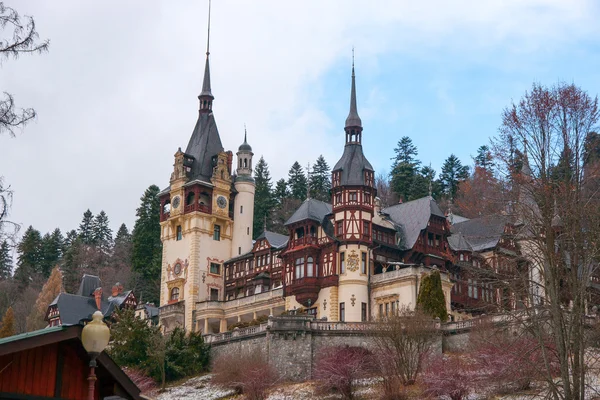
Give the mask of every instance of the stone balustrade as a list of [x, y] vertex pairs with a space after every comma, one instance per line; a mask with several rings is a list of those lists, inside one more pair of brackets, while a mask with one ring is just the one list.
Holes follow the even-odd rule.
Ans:
[[241, 306], [260, 303], [273, 299], [279, 299], [283, 300], [283, 288], [279, 288], [268, 291], [228, 301], [206, 301], [197, 303], [197, 311], [220, 309], [225, 310], [233, 309]]

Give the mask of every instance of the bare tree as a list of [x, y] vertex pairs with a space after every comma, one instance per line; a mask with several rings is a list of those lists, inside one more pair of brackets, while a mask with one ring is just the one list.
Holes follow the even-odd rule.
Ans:
[[[3, 36], [6, 39], [0, 39], [0, 61], [11, 58], [16, 59], [22, 54], [27, 53], [41, 53], [47, 51], [49, 46], [49, 40], [39, 41], [39, 35], [36, 30], [36, 26], [33, 17], [27, 15], [22, 22], [21, 17], [16, 10], [5, 6], [3, 2], [0, 2], [0, 29], [6, 31]], [[0, 101], [0, 134], [7, 132], [14, 137], [14, 129], [25, 125], [37, 115], [33, 108], [19, 109], [15, 107], [13, 95], [5, 92], [5, 98]]]
[[386, 174], [380, 173], [375, 178], [375, 186], [377, 190], [377, 194], [380, 200], [382, 209], [388, 207], [398, 203], [399, 199], [392, 189], [390, 181]]
[[[504, 110], [500, 134], [494, 141], [494, 150], [515, 194], [512, 210], [514, 238], [520, 256], [506, 258], [496, 265], [491, 276], [503, 304], [514, 310], [511, 324], [537, 338], [542, 360], [551, 359], [548, 348], [555, 349], [559, 372], [557, 380], [548, 366], [544, 375], [550, 399], [583, 399], [586, 391], [586, 372], [590, 367], [586, 339], [586, 313], [589, 305], [597, 303], [599, 298], [594, 292], [594, 282], [599, 280], [597, 272], [600, 247], [600, 202], [597, 183], [592, 174], [586, 173], [586, 138], [596, 129], [599, 117], [598, 100], [574, 85], [560, 84], [550, 88], [537, 84], [517, 103]], [[550, 331], [553, 347], [546, 344]], [[514, 154], [522, 154], [518, 163]]]
[[[404, 385], [413, 385], [421, 369], [422, 360], [431, 350], [433, 343], [440, 339], [440, 334], [433, 319], [429, 316], [417, 311], [412, 311], [404, 305], [396, 314], [383, 319], [375, 325], [371, 334], [374, 343], [376, 358], [380, 364], [380, 371], [384, 380], [384, 390], [388, 391], [387, 385], [393, 385], [398, 382]], [[400, 390], [399, 387], [391, 390]]]

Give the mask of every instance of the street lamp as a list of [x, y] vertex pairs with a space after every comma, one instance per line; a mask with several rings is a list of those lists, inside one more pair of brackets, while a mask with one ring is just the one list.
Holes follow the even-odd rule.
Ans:
[[94, 387], [96, 379], [95, 370], [97, 365], [96, 360], [97, 356], [107, 347], [110, 337], [110, 331], [107, 325], [103, 321], [103, 315], [100, 311], [96, 311], [92, 316], [92, 321], [87, 324], [83, 329], [81, 339], [84, 347], [90, 356], [90, 374], [88, 378], [88, 400], [94, 400]]

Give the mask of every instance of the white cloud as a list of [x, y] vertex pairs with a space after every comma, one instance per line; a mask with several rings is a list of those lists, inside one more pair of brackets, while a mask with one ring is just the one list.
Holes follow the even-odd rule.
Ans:
[[[45, 231], [59, 226], [64, 230], [76, 227], [85, 208], [107, 211], [115, 230], [123, 220], [131, 227], [140, 196], [150, 183], [167, 186], [174, 153], [179, 146], [185, 148], [195, 122], [202, 77], [206, 35], [206, 3], [197, 1], [159, 2], [46, 2], [41, 0], [14, 4], [22, 14], [34, 15], [41, 37], [52, 39], [50, 53], [5, 62], [0, 71], [0, 88], [15, 94], [18, 104], [35, 107], [40, 117], [15, 139], [0, 136], [0, 172], [16, 191], [12, 219]], [[257, 156], [264, 155], [275, 179], [284, 176], [295, 159], [304, 165], [321, 154], [333, 165], [342, 153], [343, 120], [333, 120], [323, 106], [325, 76], [336, 65], [348, 63], [348, 87], [336, 94], [344, 108], [348, 105], [350, 48], [356, 45], [361, 116], [396, 121], [407, 114], [406, 110], [379, 111], [384, 102], [394, 101], [384, 92], [385, 82], [377, 82], [376, 75], [387, 67], [379, 62], [377, 57], [419, 57], [438, 62], [436, 51], [452, 49], [456, 57], [451, 63], [483, 62], [501, 46], [514, 53], [545, 51], [597, 34], [597, 8], [593, 1], [391, 1], [310, 1], [306, 2], [214, 0], [213, 7], [211, 62], [215, 114], [225, 148], [235, 151], [242, 140], [244, 122], [248, 127], [249, 140]], [[366, 89], [361, 76], [376, 82], [372, 88]]]

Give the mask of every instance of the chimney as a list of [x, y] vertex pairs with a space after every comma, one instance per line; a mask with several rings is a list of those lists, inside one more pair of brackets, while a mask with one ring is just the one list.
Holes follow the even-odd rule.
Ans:
[[94, 291], [94, 296], [96, 304], [98, 310], [101, 311], [102, 290], [102, 289], [103, 288], [99, 287]]
[[119, 282], [118, 281], [115, 285], [117, 288], [117, 292], [119, 295], [123, 293], [123, 285]]
[[231, 174], [233, 173], [232, 166], [233, 159], [233, 155], [232, 151], [227, 151], [227, 161], [229, 172], [229, 174]]
[[114, 285], [113, 284], [111, 291], [111, 295], [112, 297], [116, 297], [119, 293], [118, 287], [118, 283]]

